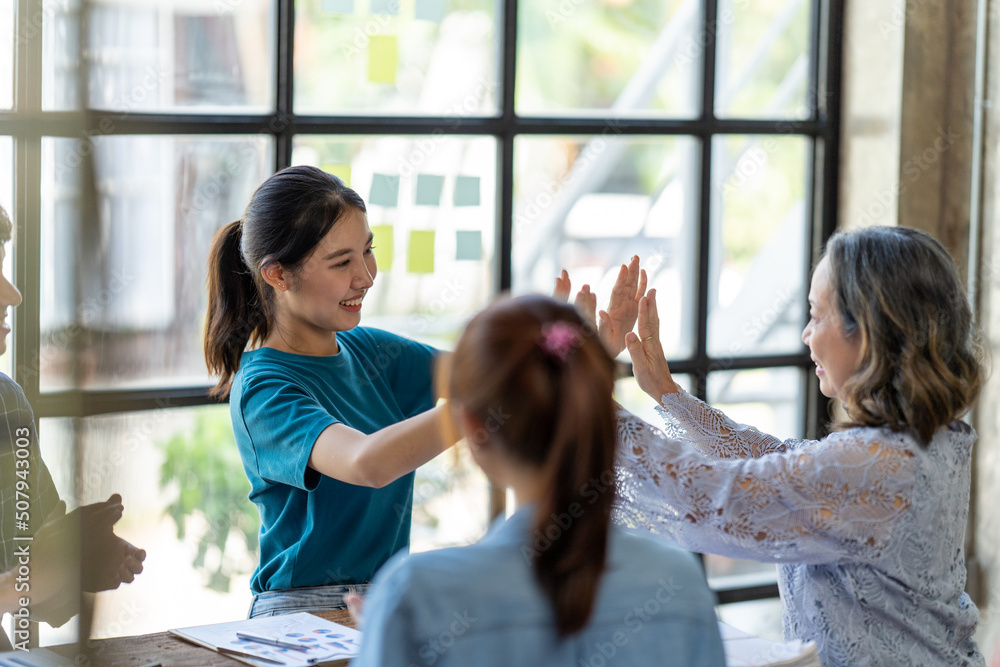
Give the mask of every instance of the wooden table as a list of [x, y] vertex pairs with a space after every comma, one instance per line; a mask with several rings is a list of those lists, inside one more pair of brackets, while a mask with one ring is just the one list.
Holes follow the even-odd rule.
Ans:
[[[105, 639], [93, 641], [89, 662], [72, 653], [72, 647], [59, 647], [58, 652], [75, 661], [78, 667], [140, 667], [144, 665], [159, 663], [164, 667], [234, 667], [246, 664], [211, 650], [185, 641], [167, 633], [163, 633]], [[351, 627], [355, 625], [346, 610], [317, 613], [322, 618]]]

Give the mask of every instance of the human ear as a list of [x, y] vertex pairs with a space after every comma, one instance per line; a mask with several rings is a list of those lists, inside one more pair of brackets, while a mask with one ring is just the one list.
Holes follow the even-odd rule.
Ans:
[[264, 281], [277, 291], [288, 291], [291, 274], [279, 262], [272, 262], [265, 265], [261, 270], [261, 275]]

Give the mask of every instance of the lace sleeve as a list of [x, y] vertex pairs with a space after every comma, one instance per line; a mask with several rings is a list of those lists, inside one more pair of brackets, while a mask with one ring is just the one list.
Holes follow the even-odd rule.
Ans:
[[714, 460], [683, 442], [670, 438], [626, 411], [620, 410], [618, 432], [618, 497], [614, 511], [616, 522], [667, 536], [690, 550], [763, 561], [793, 563], [825, 563], [875, 559], [889, 543], [894, 526], [910, 506], [917, 465], [914, 455], [903, 444], [886, 442], [892, 437], [874, 429], [859, 429], [835, 434], [794, 451], [768, 454], [759, 458]]
[[678, 392], [674, 394], [664, 394], [661, 399], [662, 405], [655, 408], [663, 419], [667, 436], [688, 443], [706, 456], [717, 459], [757, 458], [769, 453], [789, 451], [797, 448], [807, 441], [792, 439], [782, 441], [751, 426], [736, 423], [718, 409], [712, 407], [678, 387]]

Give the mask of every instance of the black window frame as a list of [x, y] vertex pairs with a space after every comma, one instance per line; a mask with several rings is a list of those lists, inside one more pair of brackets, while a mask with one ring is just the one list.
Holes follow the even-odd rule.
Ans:
[[[267, 114], [130, 113], [124, 117], [113, 111], [43, 112], [41, 19], [44, 15], [43, 0], [16, 0], [14, 110], [0, 112], [0, 134], [14, 137], [15, 284], [23, 286], [26, 297], [16, 313], [13, 358], [14, 377], [24, 389], [37, 418], [81, 418], [110, 413], [214, 404], [206, 386], [113, 390], [78, 389], [42, 393], [39, 389], [41, 237], [41, 138], [98, 135], [111, 119], [115, 134], [262, 134], [274, 137], [274, 170], [290, 165], [295, 135], [448, 134], [496, 137], [498, 144], [497, 256], [495, 286], [498, 291], [511, 288], [514, 142], [517, 136], [546, 134], [577, 135], [601, 134], [611, 123], [622, 136], [683, 135], [700, 140], [695, 348], [690, 357], [671, 360], [672, 370], [691, 375], [693, 394], [705, 399], [708, 374], [715, 371], [786, 367], [813, 368], [806, 349], [794, 354], [714, 358], [706, 350], [710, 293], [709, 244], [712, 215], [712, 138], [727, 135], [773, 135], [805, 137], [809, 142], [807, 239], [814, 253], [837, 228], [839, 157], [844, 0], [811, 0], [809, 114], [806, 120], [749, 120], [718, 118], [714, 115], [718, 0], [702, 0], [701, 33], [703, 45], [701, 113], [693, 119], [520, 116], [516, 114], [514, 92], [517, 61], [518, 0], [498, 0], [501, 90], [500, 113], [494, 117], [464, 117], [459, 124], [443, 117], [294, 115], [293, 110], [294, 0], [276, 0], [274, 108]], [[820, 393], [814, 376], [807, 383], [801, 429], [810, 439], [824, 435], [828, 402]], [[718, 589], [719, 603], [776, 597], [776, 584]], [[80, 81], [86, 81], [85, 63], [80, 63]], [[812, 256], [806, 267], [810, 272], [816, 260]]]

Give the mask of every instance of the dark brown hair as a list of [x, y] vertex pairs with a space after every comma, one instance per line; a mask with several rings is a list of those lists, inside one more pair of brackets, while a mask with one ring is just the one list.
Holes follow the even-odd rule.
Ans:
[[211, 393], [220, 399], [228, 395], [233, 377], [238, 370], [241, 356], [249, 343], [258, 344], [269, 335], [273, 322], [273, 289], [262, 279], [261, 270], [275, 261], [293, 273], [303, 263], [336, 222], [351, 209], [366, 211], [362, 198], [338, 178], [314, 167], [294, 166], [279, 171], [261, 184], [252, 196], [242, 219], [228, 224], [216, 233], [210, 253], [208, 271], [208, 311], [204, 345], [206, 361], [210, 372], [221, 377]]
[[[542, 471], [546, 495], [537, 505], [532, 530], [544, 536], [556, 517], [564, 517], [557, 539], [552, 539], [547, 548], [535, 550], [532, 560], [537, 580], [554, 607], [560, 637], [582, 630], [590, 617], [606, 557], [610, 511], [614, 496], [614, 484], [598, 493], [591, 485], [613, 473], [616, 427], [613, 394], [615, 365], [596, 335], [592, 335], [573, 306], [545, 297], [528, 296], [499, 301], [473, 318], [458, 341], [453, 357], [445, 362], [445, 395], [486, 426], [482, 432], [465, 436], [480, 439], [485, 446], [501, 448], [509, 458]], [[563, 360], [543, 350], [539, 343], [544, 332], [555, 322], [565, 322], [581, 333]]]
[[910, 433], [926, 446], [937, 429], [961, 417], [976, 401], [984, 380], [981, 346], [965, 291], [953, 261], [942, 245], [923, 231], [901, 227], [872, 227], [834, 235], [827, 244], [831, 283], [846, 336], [860, 336], [861, 359], [858, 370], [844, 383], [843, 392], [848, 420], [832, 425], [837, 428], [876, 426]]

